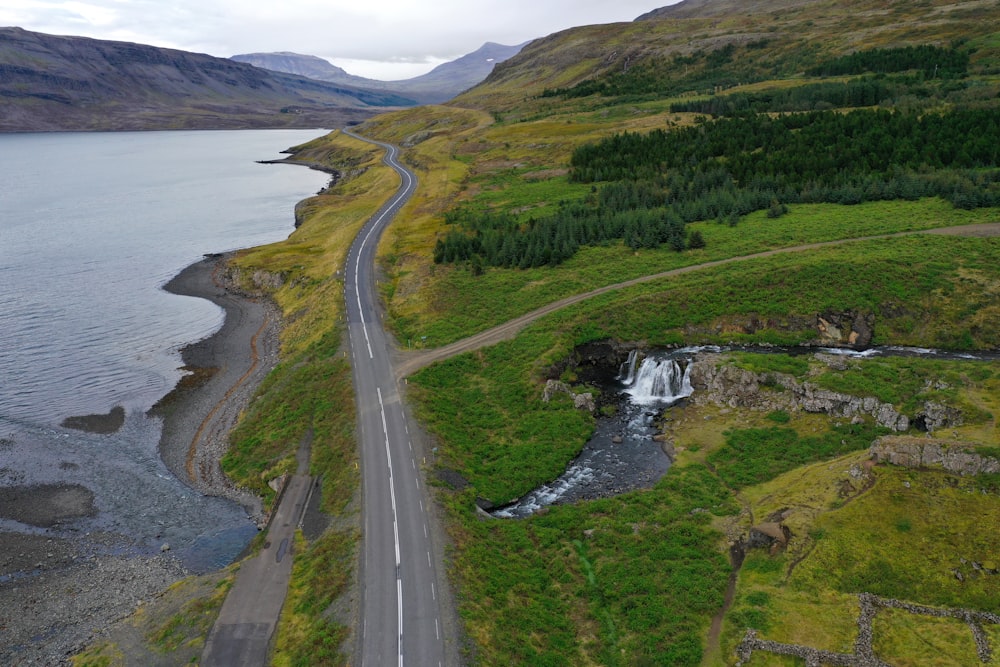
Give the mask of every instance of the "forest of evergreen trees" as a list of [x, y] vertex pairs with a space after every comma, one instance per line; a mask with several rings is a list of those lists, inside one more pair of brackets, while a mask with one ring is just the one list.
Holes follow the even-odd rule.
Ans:
[[597, 143], [578, 147], [571, 158], [571, 181], [593, 184], [592, 194], [582, 201], [562, 203], [555, 214], [523, 221], [504, 213], [459, 209], [448, 214], [449, 231], [436, 243], [435, 262], [469, 262], [475, 273], [488, 266], [522, 268], [557, 264], [571, 257], [582, 246], [621, 240], [632, 249], [668, 246], [678, 251], [705, 245], [700, 235], [688, 233], [686, 223], [708, 219], [733, 225], [745, 214], [760, 210], [780, 216], [789, 204], [802, 202], [852, 204], [876, 200], [911, 199], [937, 195], [964, 209], [1000, 205], [1000, 114], [991, 109], [972, 109], [925, 115], [883, 110], [856, 110], [848, 113], [818, 112], [773, 116], [752, 114], [703, 122], [685, 129], [618, 134]]
[[857, 108], [878, 106], [886, 101], [908, 96], [923, 100], [940, 100], [950, 93], [966, 88], [962, 82], [952, 80], [930, 83], [910, 77], [888, 78], [879, 74], [846, 82], [820, 82], [788, 88], [779, 88], [749, 93], [735, 93], [728, 95], [714, 95], [705, 99], [683, 101], [671, 104], [670, 109], [673, 113], [686, 112], [720, 116], [732, 116], [750, 113], [778, 112], [782, 113], [820, 110]]
[[[684, 104], [676, 105], [678, 111], [690, 110], [717, 115], [730, 115], [738, 110], [769, 111], [803, 111], [817, 109], [817, 102], [839, 108], [876, 105], [882, 100], [902, 93], [907, 86], [918, 86], [912, 93], [921, 95], [919, 86], [929, 80], [954, 80], [966, 76], [970, 60], [970, 53], [954, 48], [941, 48], [930, 44], [897, 48], [866, 50], [828, 60], [806, 70], [805, 75], [812, 77], [841, 76], [910, 72], [910, 76], [897, 78], [893, 83], [867, 80], [842, 84], [828, 83], [730, 98], [724, 110], [712, 111], [689, 108]], [[545, 90], [541, 97], [579, 98], [597, 95], [635, 100], [667, 97], [692, 92], [710, 93], [774, 76], [781, 64], [758, 62], [754, 53], [769, 42], [763, 40], [738, 47], [731, 43], [712, 51], [697, 51], [691, 54], [648, 58], [617, 71], [583, 81], [571, 87]]]
[[624, 133], [577, 149], [571, 159], [571, 180], [582, 182], [630, 180], [660, 182], [679, 170], [700, 174], [723, 168], [743, 189], [763, 182], [784, 193], [800, 192], [818, 188], [836, 188], [858, 181], [886, 180], [891, 174], [996, 167], [1000, 151], [1000, 115], [994, 109], [965, 109], [942, 114], [919, 114], [881, 110], [856, 110], [848, 113], [816, 112], [776, 116], [754, 115], [711, 121], [673, 131], [655, 130], [647, 134]]
[[953, 78], [966, 76], [970, 60], [969, 53], [953, 48], [946, 49], [932, 45], [917, 45], [898, 48], [864, 50], [829, 60], [806, 71], [807, 76], [838, 76], [862, 74], [867, 72], [876, 73], [892, 73], [913, 70], [920, 71], [927, 77]]

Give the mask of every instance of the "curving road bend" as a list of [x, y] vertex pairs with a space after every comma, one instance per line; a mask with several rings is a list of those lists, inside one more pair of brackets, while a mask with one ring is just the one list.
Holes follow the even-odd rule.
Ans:
[[374, 271], [376, 245], [381, 232], [414, 192], [417, 182], [415, 175], [397, 161], [397, 147], [367, 139], [344, 130], [345, 134], [385, 148], [384, 162], [401, 176], [401, 185], [392, 198], [364, 225], [349, 250], [345, 275], [345, 299], [358, 417], [363, 499], [363, 534], [360, 573], [361, 623], [357, 642], [361, 666], [414, 665], [433, 667], [446, 664], [441, 588], [437, 564], [442, 561], [432, 539], [430, 497], [421, 481], [421, 471], [391, 360], [392, 343], [381, 325]]

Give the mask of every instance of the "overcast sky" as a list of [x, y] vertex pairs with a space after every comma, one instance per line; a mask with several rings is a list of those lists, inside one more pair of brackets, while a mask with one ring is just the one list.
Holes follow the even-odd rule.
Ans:
[[486, 41], [514, 45], [570, 27], [631, 20], [644, 13], [678, 0], [426, 0], [419, 2], [400, 0], [1, 0], [0, 5], [0, 26], [18, 26], [30, 31], [134, 42], [226, 57], [241, 53], [287, 51], [323, 57], [353, 74], [386, 80], [409, 78], [427, 72], [435, 66], [476, 50]]

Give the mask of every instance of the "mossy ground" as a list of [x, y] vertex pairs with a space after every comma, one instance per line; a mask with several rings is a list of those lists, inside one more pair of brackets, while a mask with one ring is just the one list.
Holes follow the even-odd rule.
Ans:
[[[523, 522], [480, 521], [473, 508], [476, 496], [506, 500], [558, 475], [585, 439], [590, 421], [564, 400], [541, 406], [539, 382], [549, 368], [579, 343], [607, 337], [659, 345], [689, 342], [803, 343], [816, 335], [803, 321], [828, 308], [875, 313], [877, 342], [964, 348], [1000, 346], [1000, 249], [995, 240], [920, 237], [859, 242], [716, 267], [600, 296], [532, 326], [513, 341], [427, 369], [411, 383], [420, 414], [439, 441], [439, 461], [471, 482], [465, 490], [441, 490], [454, 545], [451, 570], [474, 663], [556, 665], [729, 664], [745, 626], [757, 624], [766, 637], [849, 651], [856, 631], [856, 584], [878, 577], [882, 589], [924, 604], [994, 604], [999, 597], [986, 576], [960, 591], [941, 568], [997, 550], [981, 519], [996, 521], [997, 492], [969, 493], [971, 483], [943, 475], [876, 468], [874, 486], [846, 488], [865, 453], [815, 462], [735, 490], [713, 472], [712, 459], [740, 429], [789, 428], [799, 440], [831, 434], [831, 421], [811, 414], [765, 415], [707, 407], [676, 412], [670, 427], [681, 451], [679, 462], [654, 489], [541, 513]], [[696, 115], [670, 112], [672, 101], [707, 96], [705, 72], [661, 68], [676, 92], [630, 99], [541, 97], [545, 87], [571, 87], [586, 77], [624, 69], [619, 55], [634, 46], [654, 57], [692, 56], [735, 40], [765, 81], [737, 81], [733, 91], [802, 85], [800, 72], [834, 52], [895, 43], [970, 38], [977, 80], [966, 97], [983, 102], [996, 94], [995, 7], [974, 1], [946, 11], [935, 2], [847, 5], [824, 2], [783, 13], [584, 28], [531, 44], [519, 62], [451, 105], [381, 115], [360, 127], [363, 134], [400, 144], [422, 187], [379, 245], [388, 320], [402, 342], [434, 348], [573, 293], [698, 263], [809, 243], [998, 220], [996, 209], [961, 212], [938, 200], [792, 207], [781, 219], [751, 214], [734, 227], [699, 221], [707, 248], [678, 254], [670, 250], [630, 251], [620, 243], [586, 249], [560, 267], [520, 271], [492, 269], [477, 277], [467, 267], [435, 265], [429, 260], [446, 212], [456, 206], [499, 207], [527, 219], [590, 192], [564, 176], [573, 148], [616, 132], [691, 125]], [[304, 147], [304, 159], [347, 168], [351, 178], [302, 206], [306, 222], [287, 242], [254, 250], [235, 261], [247, 288], [268, 283], [287, 318], [282, 361], [237, 431], [227, 468], [239, 482], [266, 495], [265, 479], [289, 468], [302, 438], [313, 437], [313, 471], [322, 474], [328, 511], [346, 513], [356, 488], [348, 368], [341, 360], [340, 270], [352, 235], [395, 187], [395, 177], [377, 162], [377, 152], [342, 135]], [[296, 646], [331, 652], [345, 631], [323, 615], [346, 582], [326, 569], [349, 567], [354, 532], [342, 528], [314, 542], [297, 562], [291, 609], [279, 631], [280, 661], [295, 663]], [[878, 618], [876, 647], [901, 664], [969, 664], [968, 636], [953, 624], [885, 613]], [[788, 520], [795, 538], [785, 554], [748, 556], [717, 646], [707, 644], [711, 617], [721, 608], [730, 569], [725, 555], [728, 533], [786, 506], [797, 508]], [[983, 417], [956, 430], [955, 436], [995, 448], [1000, 373], [955, 386], [949, 400], [981, 410]], [[911, 649], [933, 631], [941, 662], [919, 661]], [[747, 51], [760, 34], [772, 34], [764, 60]], [[886, 376], [865, 379], [877, 391], [895, 388]], [[114, 659], [115, 647], [104, 646], [93, 659]], [[918, 498], [898, 500], [903, 481]], [[755, 656], [754, 665], [794, 663]]]
[[[720, 645], [707, 652], [703, 665], [733, 664], [735, 650], [748, 628], [755, 628], [761, 638], [835, 652], [852, 653], [857, 634], [858, 594], [865, 592], [922, 605], [995, 612], [1000, 588], [1000, 576], [976, 569], [971, 563], [996, 564], [1000, 540], [990, 527], [1000, 518], [1000, 495], [993, 480], [957, 477], [940, 471], [903, 469], [890, 466], [872, 467], [866, 449], [849, 455], [800, 467], [763, 483], [740, 489], [735, 496], [743, 511], [715, 522], [717, 529], [731, 539], [745, 535], [751, 526], [781, 512], [793, 536], [785, 550], [775, 555], [751, 550], [739, 573], [734, 602], [723, 623]], [[979, 663], [971, 632], [965, 623], [882, 609], [874, 624], [876, 652], [891, 665], [967, 665]], [[675, 443], [680, 463], [703, 463], [727, 445], [729, 435], [769, 426], [774, 414], [706, 405], [689, 405], [670, 409], [666, 415], [667, 433]], [[898, 363], [918, 366], [938, 377], [965, 377], [952, 401], [978, 405], [983, 392], [990, 390], [997, 363], [953, 362], [901, 359]], [[971, 443], [996, 443], [1000, 438], [992, 415], [974, 410], [979, 417], [950, 431], [948, 436]], [[793, 413], [782, 416], [781, 423], [806, 437], [829, 429], [831, 420], [823, 415]], [[794, 660], [758, 653], [750, 665], [795, 665]], [[768, 367], [789, 367], [779, 357], [764, 356]], [[747, 365], [746, 355], [739, 355], [738, 363]], [[1000, 635], [987, 625], [992, 638]]]

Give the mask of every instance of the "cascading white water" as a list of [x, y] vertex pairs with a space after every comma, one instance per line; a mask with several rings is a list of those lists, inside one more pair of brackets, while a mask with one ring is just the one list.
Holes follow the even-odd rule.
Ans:
[[622, 382], [627, 386], [631, 386], [635, 380], [635, 375], [638, 357], [638, 350], [632, 350], [629, 354], [627, 361], [622, 364], [618, 375], [616, 379]]
[[658, 359], [650, 357], [642, 361], [631, 382], [625, 382], [628, 386], [626, 393], [630, 395], [633, 403], [644, 405], [675, 401], [691, 395], [694, 391], [690, 381], [691, 363], [683, 365], [676, 359]]

